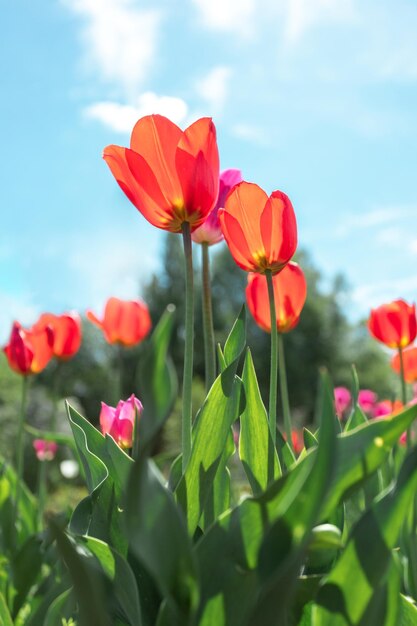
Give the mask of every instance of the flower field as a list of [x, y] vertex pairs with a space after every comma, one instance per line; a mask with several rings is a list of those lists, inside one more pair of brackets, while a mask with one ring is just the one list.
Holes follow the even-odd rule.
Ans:
[[[148, 305], [142, 300], [129, 301], [110, 296], [101, 314], [88, 309], [86, 316], [114, 355], [116, 402], [101, 402], [96, 425], [67, 400], [65, 406], [71, 435], [61, 430], [56, 411], [65, 402], [56, 391], [51, 419], [43, 429], [35, 428], [27, 422], [28, 403], [36, 380], [52, 362], [61, 378], [84, 342], [80, 313], [44, 314], [28, 328], [15, 321], [4, 351], [8, 366], [19, 376], [22, 403], [15, 418], [18, 426], [10, 462], [0, 459], [0, 626], [410, 626], [417, 623], [417, 399], [417, 322], [415, 305], [399, 299], [370, 310], [368, 334], [385, 349], [386, 365], [396, 375], [399, 393], [381, 398], [371, 389], [363, 389], [353, 364], [350, 386], [333, 386], [331, 371], [321, 368], [314, 420], [301, 425], [296, 418], [288, 390], [286, 341], [302, 317], [310, 284], [301, 265], [293, 260], [298, 244], [296, 212], [289, 197], [281, 190], [265, 191], [258, 185], [244, 180], [239, 169], [220, 171], [216, 129], [211, 118], [200, 118], [183, 130], [161, 114], [140, 117], [132, 130], [130, 147], [108, 145], [103, 155], [113, 177], [142, 219], [180, 239], [183, 249], [183, 271], [184, 331], [181, 341], [182, 374], [180, 386], [170, 353], [176, 311], [168, 300], [163, 315], [153, 324]], [[212, 286], [212, 247], [224, 240], [232, 260], [245, 274], [246, 288], [237, 296], [241, 306], [224, 342], [216, 344]], [[72, 467], [82, 475], [82, 494], [74, 506], [52, 506], [49, 486], [57, 454], [63, 446], [70, 451]], [[247, 331], [248, 316], [269, 338], [268, 371], [257, 372]], [[200, 405], [194, 406], [195, 344], [204, 347], [204, 392]], [[176, 458], [164, 458], [161, 448], [179, 405], [180, 419]], [[132, 363], [124, 358], [139, 344], [138, 377], [128, 390], [121, 373]], [[30, 447], [38, 468], [37, 488], [31, 490], [25, 480], [25, 460]], [[202, 333], [195, 331], [195, 283], [197, 272], [201, 293]], [[259, 376], [268, 380], [268, 398], [260, 392]]]

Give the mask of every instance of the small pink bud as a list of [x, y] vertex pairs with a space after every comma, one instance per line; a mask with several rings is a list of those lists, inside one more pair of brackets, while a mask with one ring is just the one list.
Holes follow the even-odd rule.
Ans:
[[55, 457], [58, 447], [57, 443], [52, 441], [48, 441], [43, 439], [33, 439], [33, 447], [35, 451], [37, 457], [39, 461], [52, 461]]

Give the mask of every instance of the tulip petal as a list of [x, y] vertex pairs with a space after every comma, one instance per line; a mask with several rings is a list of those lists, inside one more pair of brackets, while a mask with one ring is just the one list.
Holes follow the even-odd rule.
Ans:
[[218, 213], [221, 226], [226, 242], [235, 261], [239, 267], [246, 271], [256, 271], [256, 266], [249, 248], [243, 231], [238, 220], [232, 215], [224, 209], [220, 209]]
[[101, 402], [101, 410], [99, 419], [101, 430], [103, 435], [110, 432], [112, 425], [116, 415], [116, 409], [110, 406], [103, 402]]
[[143, 157], [158, 182], [160, 187], [171, 201], [181, 198], [181, 187], [176, 170], [175, 159], [175, 155], [178, 144], [183, 135], [182, 130], [167, 118], [160, 115], [150, 115], [142, 118], [137, 122], [132, 132], [130, 147], [134, 152]]
[[171, 203], [163, 193], [154, 173], [142, 156], [126, 148], [110, 145], [105, 148], [103, 157], [120, 187], [133, 204], [152, 225], [165, 229], [171, 218], [172, 212]]
[[263, 255], [265, 251], [261, 234], [260, 225], [260, 217], [268, 199], [267, 194], [257, 185], [253, 183], [242, 182], [234, 187], [232, 191], [227, 197], [225, 205], [225, 211], [236, 219], [241, 225], [242, 230], [245, 234], [245, 239], [248, 247], [251, 252], [248, 258], [252, 258], [254, 253]]
[[274, 191], [266, 203], [260, 219], [261, 234], [266, 256], [271, 265], [277, 264], [278, 268], [288, 262], [294, 254], [297, 246], [297, 228], [295, 214], [290, 200], [287, 195], [280, 191]]

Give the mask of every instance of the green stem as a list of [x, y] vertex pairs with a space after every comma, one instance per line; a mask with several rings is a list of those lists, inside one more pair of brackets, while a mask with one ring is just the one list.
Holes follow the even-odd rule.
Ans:
[[288, 392], [284, 347], [284, 341], [282, 333], [278, 333], [278, 349], [279, 371], [280, 388], [284, 421], [284, 429], [286, 434], [287, 442], [293, 452], [294, 452], [292, 437], [292, 424], [291, 415]]
[[182, 228], [185, 264], [185, 346], [183, 378], [182, 419], [182, 467], [183, 473], [187, 467], [191, 454], [192, 426], [192, 388], [193, 366], [194, 322], [193, 274], [192, 255], [192, 248], [190, 224], [183, 221]]
[[276, 313], [272, 274], [270, 269], [265, 271], [268, 288], [268, 293], [270, 309], [271, 331], [271, 354], [270, 377], [269, 410], [269, 423], [273, 442], [275, 448], [276, 440], [276, 428], [277, 420], [276, 416], [277, 394], [278, 355], [278, 337], [276, 319]]
[[[407, 392], [406, 385], [404, 368], [403, 351], [402, 347], [398, 348], [400, 367], [400, 373], [402, 404], [405, 406], [407, 402]], [[412, 442], [411, 441], [412, 436], [411, 431], [411, 425], [407, 430], [407, 440], [406, 438], [407, 446], [408, 450], [411, 446]]]
[[43, 516], [45, 508], [47, 492], [46, 484], [47, 482], [47, 461], [39, 461], [40, 465], [38, 479], [38, 529], [41, 530], [43, 525]]
[[216, 377], [216, 367], [215, 348], [213, 322], [212, 302], [211, 291], [209, 256], [209, 247], [207, 243], [203, 242], [201, 246], [202, 248], [202, 300], [203, 322], [204, 342], [205, 364], [205, 376], [206, 394], [209, 391]]
[[115, 367], [116, 371], [115, 376], [115, 394], [116, 396], [115, 401], [116, 405], [123, 397], [123, 390], [124, 368], [124, 349], [122, 345], [115, 345], [116, 352], [115, 359]]
[[23, 376], [22, 381], [22, 385], [21, 402], [16, 447], [17, 445], [16, 467], [17, 471], [16, 484], [15, 499], [13, 511], [13, 527], [15, 535], [15, 541], [17, 546], [18, 531], [17, 528], [17, 522], [19, 511], [19, 506], [24, 469], [24, 427], [26, 414], [27, 396], [29, 381], [29, 376]]
[[60, 379], [60, 375], [62, 363], [59, 360], [56, 364], [56, 368], [54, 374], [53, 386], [52, 391], [52, 412], [51, 417], [50, 428], [51, 432], [56, 432], [58, 403], [60, 398], [59, 387]]

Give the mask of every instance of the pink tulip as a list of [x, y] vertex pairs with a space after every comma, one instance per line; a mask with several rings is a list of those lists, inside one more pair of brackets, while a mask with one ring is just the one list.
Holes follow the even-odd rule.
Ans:
[[58, 447], [57, 443], [53, 441], [49, 441], [42, 439], [33, 439], [33, 447], [35, 451], [37, 457], [39, 461], [52, 461], [55, 457]]
[[220, 174], [219, 191], [217, 202], [202, 225], [192, 232], [192, 240], [197, 243], [206, 243], [210, 245], [216, 244], [222, 240], [223, 236], [218, 217], [218, 212], [219, 208], [223, 208], [225, 203], [226, 197], [230, 190], [238, 183], [242, 181], [241, 171], [236, 169], [229, 169], [224, 171]]
[[372, 413], [377, 401], [377, 394], [370, 390], [360, 390], [358, 396], [358, 403], [362, 410], [366, 413]]
[[346, 410], [349, 406], [351, 401], [351, 396], [350, 392], [347, 388], [343, 387], [336, 387], [334, 390], [334, 394], [335, 406], [337, 415], [341, 418]]
[[103, 435], [107, 434], [111, 435], [119, 446], [123, 448], [131, 448], [133, 440], [133, 433], [136, 415], [139, 417], [143, 410], [142, 403], [132, 394], [127, 401], [120, 400], [117, 407], [112, 407], [102, 402], [101, 407], [100, 418], [99, 418], [101, 429]]

